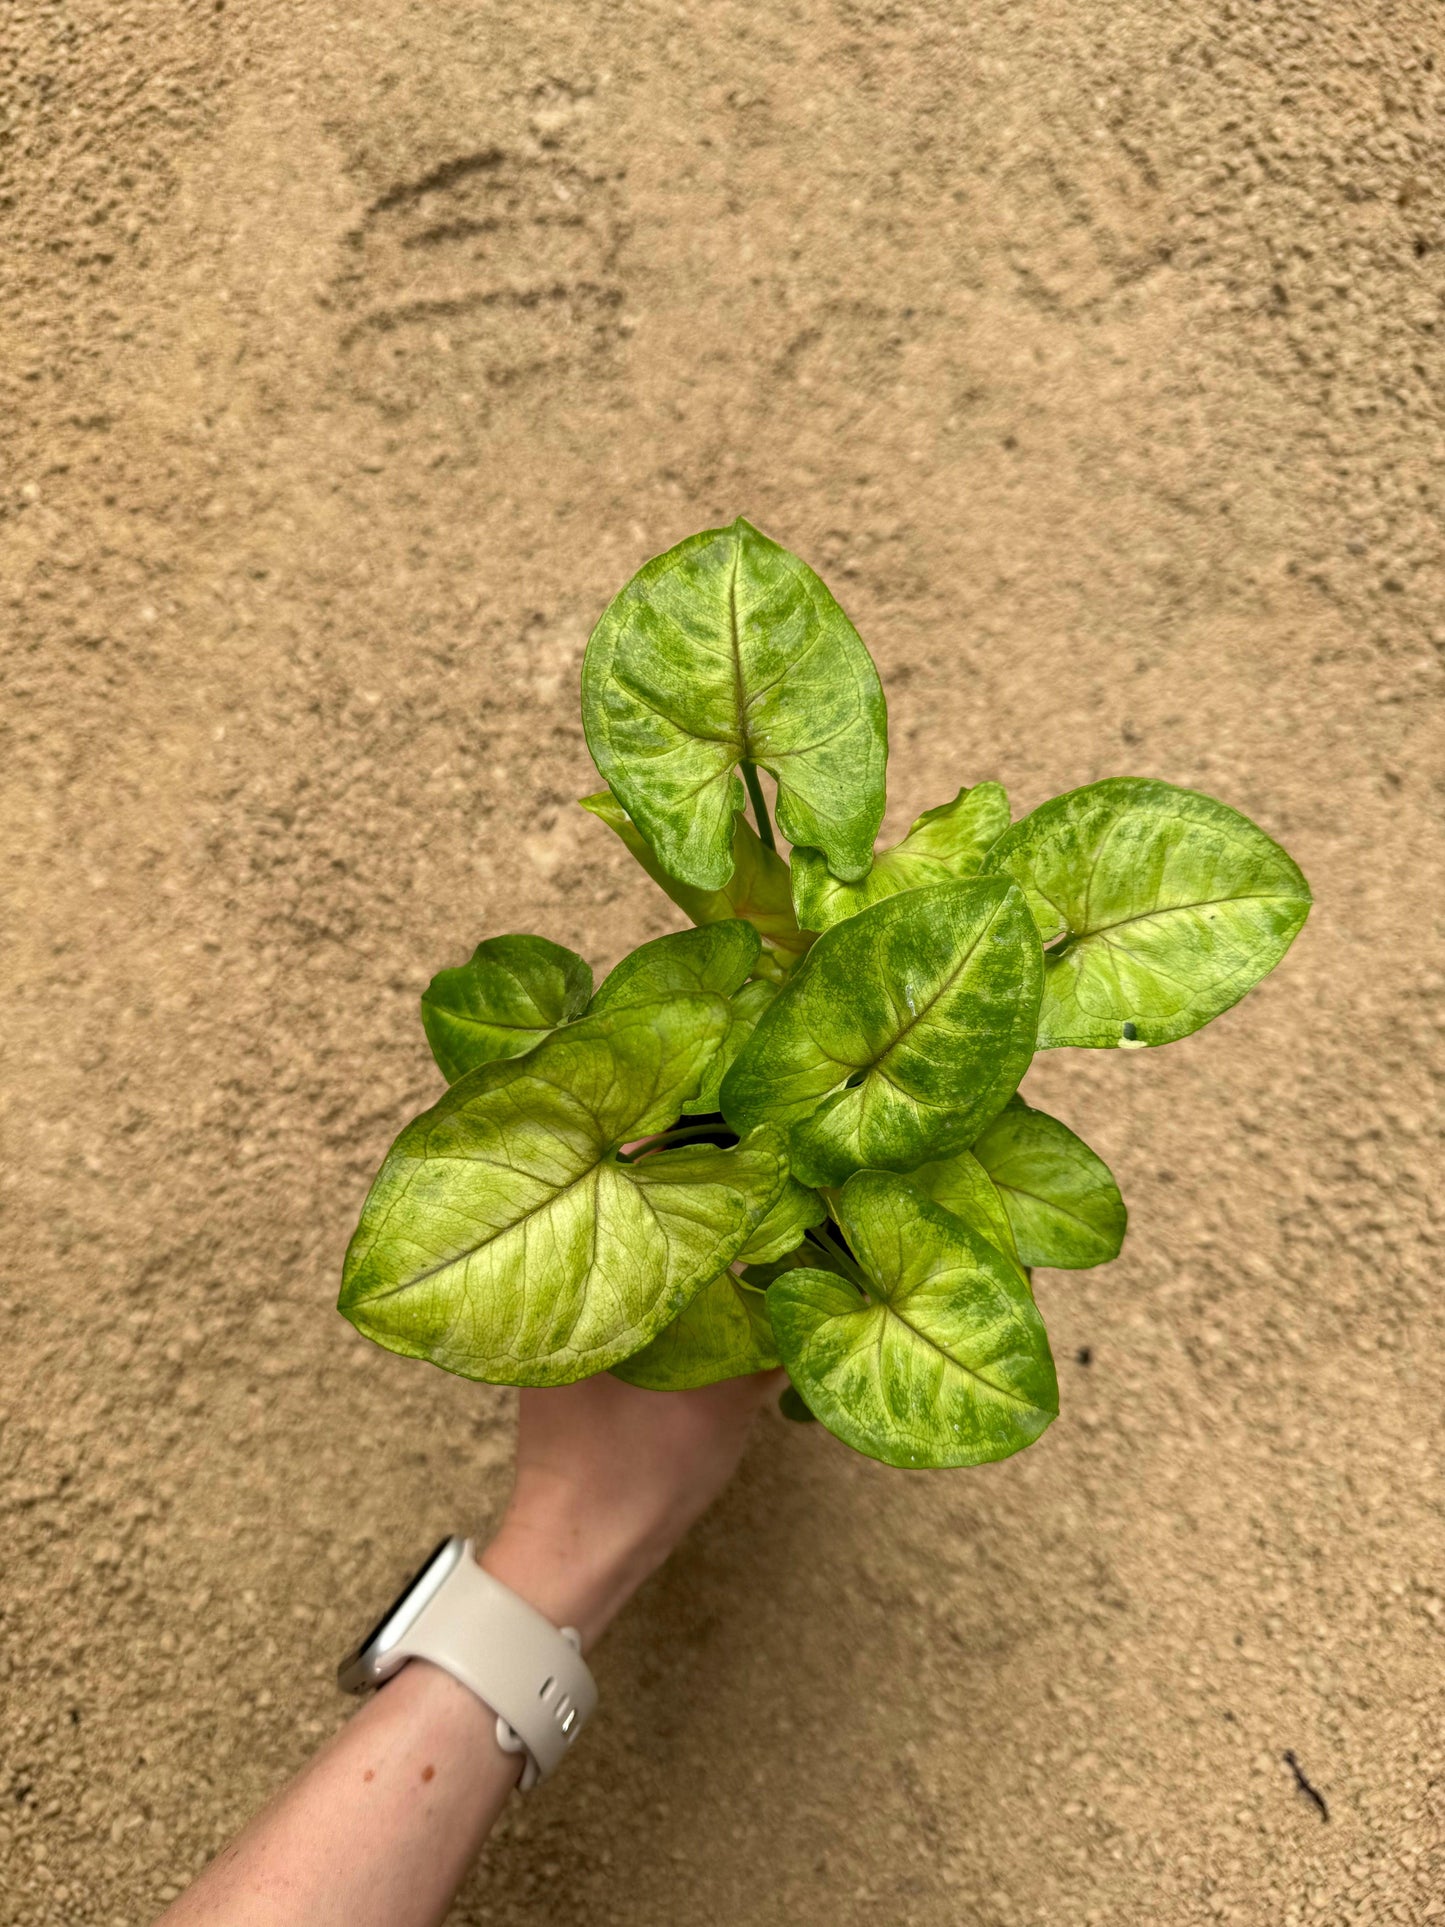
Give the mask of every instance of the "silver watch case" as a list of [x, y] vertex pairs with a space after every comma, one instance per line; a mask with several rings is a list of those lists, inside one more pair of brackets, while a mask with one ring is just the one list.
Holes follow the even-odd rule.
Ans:
[[453, 1535], [441, 1541], [420, 1569], [415, 1573], [375, 1625], [340, 1663], [337, 1675], [339, 1688], [356, 1695], [379, 1687], [406, 1663], [397, 1651], [423, 1611], [467, 1553], [468, 1540]]

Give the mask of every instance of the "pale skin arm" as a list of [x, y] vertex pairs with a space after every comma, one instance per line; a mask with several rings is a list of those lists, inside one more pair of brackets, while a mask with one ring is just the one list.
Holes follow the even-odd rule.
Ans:
[[[493, 1714], [462, 1685], [426, 1662], [414, 1661], [371, 1699], [165, 1913], [161, 1927], [430, 1927], [440, 1922], [520, 1776], [521, 1760], [496, 1746]], [[648, 1393], [605, 1375], [569, 1387], [521, 1393], [515, 1486], [506, 1514], [480, 1563], [554, 1622], [577, 1627], [587, 1649], [730, 1479], [757, 1409], [777, 1390], [781, 1375], [735, 1380], [687, 1393]]]

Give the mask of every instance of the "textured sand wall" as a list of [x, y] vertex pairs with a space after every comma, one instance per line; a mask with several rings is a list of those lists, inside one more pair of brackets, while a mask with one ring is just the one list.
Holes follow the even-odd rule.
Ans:
[[[572, 800], [593, 783], [575, 707], [578, 658], [594, 613], [644, 555], [742, 510], [822, 567], [874, 648], [892, 705], [892, 828], [968, 781], [1001, 777], [1019, 809], [1102, 773], [1150, 773], [1219, 793], [1286, 840], [1315, 884], [1319, 908], [1284, 969], [1240, 1009], [1168, 1052], [1052, 1055], [1029, 1084], [1108, 1156], [1133, 1207], [1130, 1248], [1109, 1271], [1039, 1279], [1060, 1365], [1065, 1414], [1038, 1450], [982, 1473], [902, 1476], [770, 1421], [733, 1492], [602, 1651], [606, 1713], [568, 1774], [515, 1814], [457, 1910], [463, 1922], [809, 1924], [1430, 1921], [1445, 1889], [1438, 1209], [1441, 527], [1445, 17], [1440, 6], [1321, 0], [568, 6], [14, 0], [0, 19], [0, 551], [3, 555], [4, 1147], [0, 1913], [18, 1924], [143, 1921], [336, 1722], [334, 1656], [420, 1548], [500, 1502], [509, 1399], [370, 1350], [331, 1310], [340, 1255], [367, 1179], [395, 1129], [438, 1088], [414, 1014], [425, 978], [491, 931], [538, 928], [604, 965], [672, 912]], [[1327, 1798], [1328, 1822], [1296, 1786], [1286, 1751]]]

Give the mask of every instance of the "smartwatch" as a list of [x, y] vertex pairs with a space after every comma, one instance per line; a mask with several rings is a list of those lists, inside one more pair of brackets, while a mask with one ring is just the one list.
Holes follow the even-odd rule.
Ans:
[[496, 1738], [503, 1751], [526, 1756], [519, 1790], [528, 1791], [555, 1770], [591, 1715], [598, 1699], [595, 1681], [580, 1654], [580, 1635], [572, 1628], [560, 1628], [475, 1563], [472, 1540], [454, 1537], [443, 1540], [385, 1613], [338, 1667], [338, 1684], [344, 1692], [361, 1693], [381, 1686], [413, 1658], [428, 1659], [467, 1686], [496, 1716]]

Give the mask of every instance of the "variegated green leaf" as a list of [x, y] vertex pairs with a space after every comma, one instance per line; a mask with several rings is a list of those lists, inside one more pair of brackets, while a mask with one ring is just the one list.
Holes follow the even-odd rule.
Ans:
[[988, 851], [1009, 826], [1010, 816], [1006, 793], [1000, 784], [990, 782], [960, 791], [954, 801], [923, 813], [900, 844], [875, 854], [872, 868], [860, 882], [844, 882], [833, 876], [819, 851], [795, 847], [791, 855], [793, 897], [798, 921], [805, 930], [822, 931], [857, 912], [902, 891], [979, 874]]
[[771, 1264], [794, 1250], [801, 1242], [807, 1230], [822, 1223], [827, 1215], [827, 1207], [817, 1192], [790, 1177], [774, 1204], [753, 1231], [738, 1257], [739, 1262], [752, 1266]]
[[582, 799], [581, 806], [610, 827], [645, 871], [697, 926], [736, 918], [746, 919], [757, 927], [767, 955], [763, 961], [770, 975], [781, 976], [810, 945], [813, 935], [800, 929], [793, 908], [789, 867], [777, 853], [763, 844], [744, 814], [735, 816], [732, 845], [733, 869], [728, 881], [718, 890], [698, 889], [669, 876], [623, 807], [607, 789]]
[[641, 1004], [682, 991], [709, 991], [728, 997], [744, 983], [759, 953], [759, 936], [751, 924], [737, 919], [670, 934], [643, 944], [624, 957], [606, 977], [593, 998], [589, 1009], [594, 1013]]
[[777, 994], [778, 985], [767, 979], [757, 979], [743, 985], [729, 1000], [730, 1022], [722, 1043], [710, 1065], [699, 1093], [683, 1107], [685, 1114], [708, 1115], [719, 1111], [721, 1083], [727, 1071], [742, 1049], [762, 1014]]
[[518, 1059], [485, 1065], [464, 1077], [400, 1135], [373, 1184], [346, 1259], [339, 1309], [362, 1331], [387, 1349], [426, 1359], [468, 1377], [510, 1384], [557, 1385], [608, 1368], [651, 1340], [706, 1282], [731, 1263], [782, 1191], [788, 1173], [780, 1139], [762, 1131], [731, 1150], [692, 1145], [620, 1163], [619, 1147], [666, 1127], [695, 1088], [729, 1021], [725, 998], [711, 993], [687, 993], [579, 1019]]
[[946, 1159], [925, 1163], [909, 1174], [911, 1179], [928, 1197], [981, 1234], [1022, 1269], [1022, 1262], [1010, 1218], [998, 1189], [972, 1150], [955, 1153]]
[[767, 769], [776, 780], [778, 824], [790, 842], [820, 849], [836, 874], [852, 879], [866, 875], [884, 806], [886, 715], [882, 690], [866, 647], [818, 577], [799, 560], [740, 519], [729, 528], [704, 531], [648, 563], [609, 605], [589, 640], [583, 666], [583, 720], [588, 746], [602, 775], [670, 877], [700, 889], [721, 890], [732, 871], [735, 818], [746, 797], [736, 766], [745, 761]]
[[1294, 860], [1247, 818], [1209, 797], [1156, 781], [1118, 777], [1058, 796], [1013, 826], [989, 854], [988, 870], [1010, 876], [1024, 889], [1047, 951], [1039, 1047], [1159, 1045], [1185, 1037], [1231, 1006], [1279, 962], [1306, 919], [1311, 902], [1309, 887]]
[[787, 1126], [794, 1174], [807, 1185], [837, 1185], [855, 1171], [870, 1167], [902, 1171], [967, 1146], [1015, 1089], [1032, 1056], [1042, 972], [1037, 936], [1020, 893], [1003, 879], [989, 878], [908, 890], [849, 918], [825, 932], [768, 1009], [722, 1082], [722, 1111], [740, 1135], [766, 1121]]
[[769, 1286], [768, 1305], [779, 1354], [807, 1406], [829, 1430], [866, 1455], [899, 1467], [949, 1467], [1000, 1460], [1034, 1441], [1058, 1413], [1057, 1381], [1044, 1327], [1017, 1267], [971, 1227], [923, 1196], [910, 1180], [871, 1170], [849, 1180], [834, 1210], [868, 1278], [868, 1298], [833, 1274], [808, 1268], [790, 1270]]
[[711, 1281], [647, 1347], [613, 1367], [615, 1374], [633, 1384], [656, 1390], [681, 1390], [774, 1369], [779, 1364], [763, 1293], [726, 1271]]
[[535, 935], [505, 935], [482, 941], [467, 964], [439, 972], [421, 998], [422, 1023], [435, 1060], [450, 1083], [483, 1063], [523, 1055], [559, 1026], [580, 1015], [592, 993], [592, 971], [584, 960], [568, 949]]
[[989, 1177], [1011, 1225], [1023, 1264], [1067, 1269], [1084, 1268], [1110, 1261], [1119, 1254], [1127, 1226], [1127, 1211], [1115, 1180], [1104, 1161], [1060, 1121], [1015, 1097], [985, 1130], [973, 1148], [972, 1156]]

